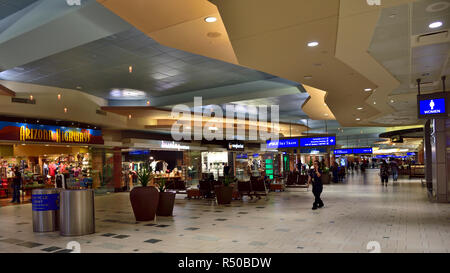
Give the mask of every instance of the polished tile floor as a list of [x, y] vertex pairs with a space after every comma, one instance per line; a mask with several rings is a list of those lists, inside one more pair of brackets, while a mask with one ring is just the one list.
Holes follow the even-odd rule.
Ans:
[[401, 179], [393, 184], [391, 180], [388, 187], [381, 186], [376, 170], [367, 170], [366, 175], [350, 174], [346, 183], [341, 184], [325, 185], [323, 196], [325, 207], [316, 211], [311, 210], [313, 198], [311, 191], [307, 192], [303, 189], [289, 189], [285, 192], [270, 193], [269, 201], [263, 199], [256, 201], [233, 201], [231, 206], [219, 206], [207, 200], [186, 200], [184, 195], [177, 196], [174, 217], [159, 217], [153, 222], [135, 222], [129, 201], [128, 193], [119, 193], [96, 197], [96, 234], [79, 237], [62, 237], [57, 233], [32, 233], [31, 205], [9, 206], [0, 208], [0, 252], [67, 252], [67, 242], [76, 241], [81, 245], [81, 252], [223, 252], [259, 253], [274, 252], [368, 252], [367, 245], [370, 241], [379, 242], [382, 252], [450, 252], [450, 204], [429, 203], [426, 191], [418, 180]]

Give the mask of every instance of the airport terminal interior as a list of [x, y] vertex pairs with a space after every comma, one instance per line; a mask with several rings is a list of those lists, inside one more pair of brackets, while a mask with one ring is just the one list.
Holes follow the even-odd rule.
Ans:
[[369, 253], [450, 253], [450, 100], [448, 79], [450, 75], [450, 0], [122, 0], [0, 0], [0, 253]]

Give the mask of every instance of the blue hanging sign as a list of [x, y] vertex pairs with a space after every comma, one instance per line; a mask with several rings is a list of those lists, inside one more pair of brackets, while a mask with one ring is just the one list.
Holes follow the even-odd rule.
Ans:
[[325, 137], [319, 137], [305, 138], [301, 138], [300, 141], [300, 146], [302, 147], [321, 146], [332, 146], [336, 145], [336, 137], [334, 136], [329, 136]]
[[270, 149], [285, 148], [289, 148], [298, 147], [299, 143], [299, 140], [297, 139], [281, 139], [277, 141], [274, 141], [270, 140], [266, 142], [267, 144], [267, 148]]

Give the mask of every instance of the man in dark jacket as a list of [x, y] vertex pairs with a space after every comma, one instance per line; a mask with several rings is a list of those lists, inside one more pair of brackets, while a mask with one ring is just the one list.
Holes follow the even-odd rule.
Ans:
[[21, 179], [21, 174], [18, 167], [15, 167], [14, 173], [15, 175], [12, 186], [13, 186], [13, 198], [11, 202], [12, 203], [20, 203], [20, 193], [21, 183], [22, 177]]
[[318, 208], [323, 208], [324, 204], [320, 197], [321, 194], [323, 189], [323, 185], [321, 180], [322, 172], [320, 168], [319, 167], [319, 161], [317, 160], [315, 161], [314, 162], [313, 167], [310, 171], [309, 173], [308, 184], [312, 183], [312, 187], [313, 187], [312, 191], [313, 193], [315, 198], [312, 209], [315, 210]]

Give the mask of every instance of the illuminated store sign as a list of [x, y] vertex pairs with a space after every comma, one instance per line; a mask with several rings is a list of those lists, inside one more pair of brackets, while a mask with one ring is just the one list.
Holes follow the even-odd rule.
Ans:
[[245, 147], [243, 143], [229, 142], [227, 146], [227, 149], [230, 150], [244, 150]]
[[73, 128], [55, 126], [31, 124], [14, 122], [6, 122], [0, 121], [0, 140], [20, 141], [27, 142], [43, 142], [66, 143], [95, 144], [104, 144], [101, 130]]
[[267, 141], [267, 147], [268, 149], [273, 148], [287, 148], [298, 147], [299, 143], [299, 140], [297, 139], [283, 139], [285, 140], [271, 141]]
[[336, 137], [334, 136], [329, 136], [325, 137], [319, 137], [305, 138], [301, 138], [300, 141], [300, 146], [302, 147], [321, 146], [331, 146], [336, 145]]
[[161, 148], [168, 149], [182, 149], [187, 150], [191, 148], [188, 146], [183, 145], [173, 142], [168, 142], [162, 141], [161, 146]]

